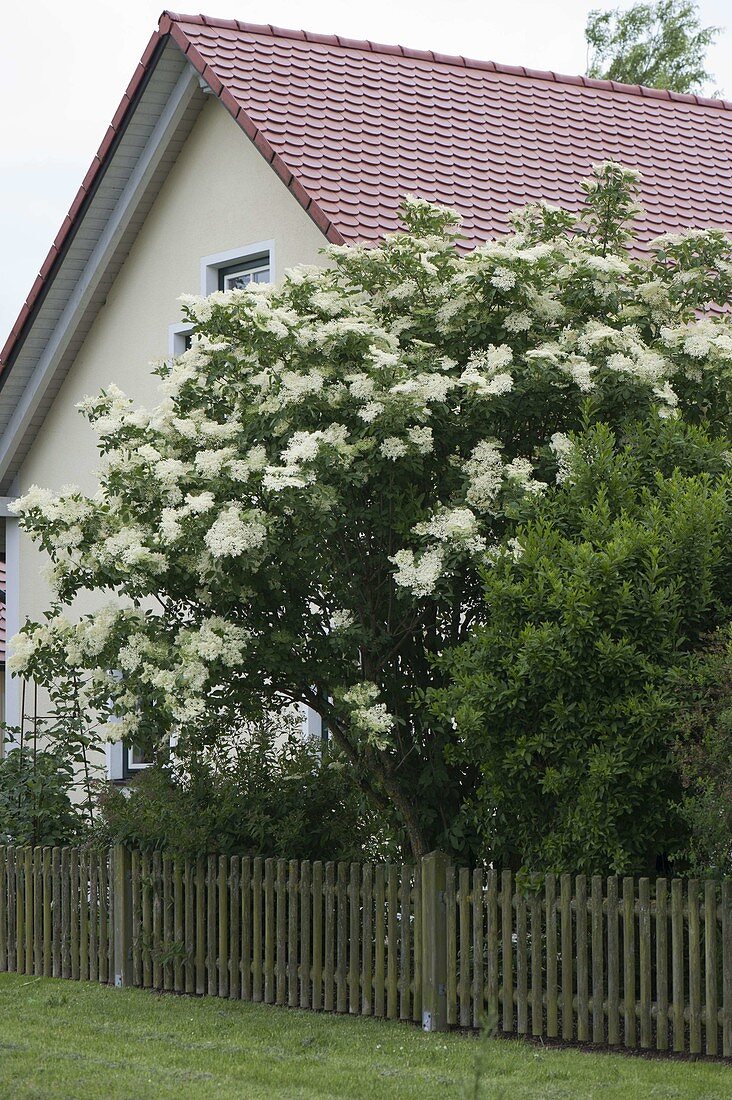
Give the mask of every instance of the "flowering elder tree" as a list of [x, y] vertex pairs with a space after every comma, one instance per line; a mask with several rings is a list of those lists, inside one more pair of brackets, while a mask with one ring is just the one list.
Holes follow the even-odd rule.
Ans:
[[[642, 259], [633, 258], [629, 222], [634, 213], [635, 174], [609, 162], [584, 183], [583, 216], [541, 205], [516, 215], [514, 233], [463, 255], [456, 247], [460, 221], [453, 212], [413, 198], [403, 204], [404, 229], [376, 247], [329, 247], [325, 268], [295, 268], [277, 285], [183, 300], [194, 330], [191, 350], [161, 369], [163, 398], [155, 409], [137, 408], [114, 386], [81, 407], [98, 432], [102, 461], [99, 493], [89, 498], [72, 487], [57, 495], [33, 487], [15, 506], [23, 527], [48, 551], [57, 602], [43, 624], [27, 624], [15, 644], [14, 672], [45, 681], [70, 668], [83, 687], [85, 707], [120, 718], [113, 732], [139, 742], [177, 733], [195, 745], [226, 725], [287, 702], [305, 703], [321, 714], [358, 784], [403, 826], [416, 857], [436, 843], [459, 844], [459, 806], [474, 777], [445, 762], [445, 747], [455, 731], [429, 715], [424, 694], [440, 682], [434, 659], [464, 639], [484, 610], [481, 575], [502, 554], [521, 555], [515, 527], [562, 474], [572, 434], [599, 420], [616, 427], [629, 419], [685, 415], [727, 423], [732, 336], [726, 318], [696, 316], [711, 302], [726, 302], [732, 283], [729, 244], [721, 234], [692, 232], [657, 242]], [[113, 604], [75, 623], [61, 613], [83, 589], [110, 592]]]

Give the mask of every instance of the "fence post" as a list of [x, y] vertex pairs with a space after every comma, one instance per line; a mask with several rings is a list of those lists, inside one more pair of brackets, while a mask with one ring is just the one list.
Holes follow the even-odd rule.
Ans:
[[442, 852], [434, 851], [422, 858], [422, 1008], [422, 1030], [430, 1032], [447, 1030], [447, 941], [446, 896], [448, 857]]
[[113, 926], [114, 961], [115, 988], [133, 985], [132, 958], [132, 902], [131, 857], [130, 851], [123, 845], [116, 845], [113, 850], [113, 908], [112, 912]]

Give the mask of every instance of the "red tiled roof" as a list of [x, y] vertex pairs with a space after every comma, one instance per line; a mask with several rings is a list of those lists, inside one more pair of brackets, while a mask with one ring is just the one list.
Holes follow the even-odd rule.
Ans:
[[509, 229], [509, 212], [537, 199], [577, 208], [580, 198], [578, 184], [594, 163], [611, 158], [643, 172], [642, 200], [646, 213], [639, 227], [642, 240], [688, 224], [732, 228], [732, 103], [513, 67], [362, 41], [203, 17], [171, 15], [171, 34], [213, 88], [265, 154], [287, 183], [291, 174], [324, 214], [323, 228], [334, 227], [345, 240], [375, 240], [398, 226], [397, 206], [407, 191], [455, 207], [463, 214], [467, 243], [473, 245]]
[[0, 366], [8, 361], [104, 163], [162, 40], [169, 34], [323, 232], [333, 242], [376, 239], [398, 226], [397, 204], [407, 191], [453, 206], [462, 212], [469, 246], [508, 229], [508, 212], [539, 198], [575, 209], [579, 204], [578, 183], [594, 163], [611, 158], [643, 172], [641, 240], [683, 226], [732, 228], [732, 102], [533, 70], [271, 26], [165, 12], [1, 354]]

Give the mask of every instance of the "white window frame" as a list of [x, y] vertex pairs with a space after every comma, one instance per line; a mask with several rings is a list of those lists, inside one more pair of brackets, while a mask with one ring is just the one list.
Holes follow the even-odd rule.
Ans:
[[192, 332], [192, 326], [188, 321], [169, 325], [168, 330], [168, 351], [171, 358], [177, 358], [185, 352], [186, 348], [185, 339], [188, 334]]
[[133, 745], [126, 750], [126, 768], [128, 773], [136, 773], [152, 766], [152, 762], [146, 762], [142, 763], [134, 761], [134, 755], [135, 749]]
[[212, 254], [201, 259], [200, 263], [201, 295], [205, 297], [219, 289], [219, 273], [221, 268], [230, 267], [239, 262], [245, 263], [258, 256], [266, 253], [269, 257], [270, 279], [272, 283], [276, 281], [275, 254], [275, 240], [266, 240], [242, 246], [222, 252]]

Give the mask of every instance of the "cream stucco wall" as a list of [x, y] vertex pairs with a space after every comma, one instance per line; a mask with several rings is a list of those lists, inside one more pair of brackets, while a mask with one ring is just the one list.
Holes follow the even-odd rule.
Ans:
[[[34, 483], [54, 490], [73, 482], [86, 491], [95, 490], [97, 457], [95, 435], [74, 406], [81, 398], [114, 382], [136, 400], [145, 404], [154, 403], [159, 379], [151, 374], [150, 364], [168, 355], [168, 326], [181, 320], [178, 298], [181, 293], [201, 293], [200, 263], [203, 257], [268, 240], [273, 240], [277, 276], [296, 263], [317, 263], [325, 238], [218, 101], [212, 98], [206, 104], [163, 187], [49, 413], [18, 476], [17, 491], [21, 493]], [[40, 573], [47, 559], [21, 534], [19, 592], [20, 621], [40, 618], [48, 605], [49, 593]], [[77, 610], [91, 610], [93, 602], [86, 598]]]

